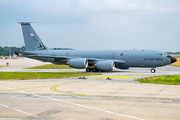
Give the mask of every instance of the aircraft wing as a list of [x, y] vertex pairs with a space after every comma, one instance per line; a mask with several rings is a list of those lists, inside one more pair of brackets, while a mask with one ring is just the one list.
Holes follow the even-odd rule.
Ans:
[[[91, 58], [87, 58], [89, 62], [90, 61], [92, 62], [105, 61], [109, 59], [101, 59]], [[123, 63], [121, 64], [127, 63], [125, 61], [121, 60], [114, 60], [110, 59], [110, 60], [115, 62], [116, 63]]]
[[[61, 60], [59, 59], [67, 59], [67, 61], [70, 59], [77, 59], [81, 57], [75, 57], [61, 56], [57, 56], [53, 55], [55, 56], [43, 55], [30, 55], [26, 56], [29, 57], [42, 58], [49, 58], [53, 59], [52, 58]], [[89, 63], [95, 63], [99, 61], [105, 61], [108, 59], [103, 59], [89, 58], [84, 58], [87, 59]], [[114, 61], [116, 63], [120, 63], [125, 64], [126, 62], [122, 60], [111, 60]]]
[[[27, 52], [19, 51], [15, 50], [11, 50], [18, 53], [22, 53], [27, 57], [42, 58], [57, 59], [61, 61], [62, 58], [63, 62], [66, 58], [66, 62], [67, 61], [71, 59], [77, 59], [81, 57], [75, 57], [63, 56], [49, 55], [39, 55]], [[98, 62], [99, 61], [105, 61], [109, 59], [104, 59], [90, 58], [83, 58], [88, 60], [88, 63], [92, 63], [93, 64]], [[112, 59], [109, 60], [116, 62], [114, 63], [118, 63], [125, 64], [126, 62], [122, 60]]]
[[42, 55], [30, 55], [26, 56], [29, 57], [42, 58], [48, 58], [61, 59], [71, 59], [73, 57], [61, 56], [56, 56]]
[[112, 60], [116, 63], [120, 63], [125, 64], [126, 62], [122, 60]]

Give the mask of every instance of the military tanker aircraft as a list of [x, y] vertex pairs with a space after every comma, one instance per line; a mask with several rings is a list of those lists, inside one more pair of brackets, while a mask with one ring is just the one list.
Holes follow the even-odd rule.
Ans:
[[18, 22], [21, 24], [26, 50], [27, 51], [14, 51], [17, 55], [21, 54], [22, 56], [46, 62], [50, 62], [56, 64], [66, 64], [70, 66], [71, 67], [79, 69], [86, 69], [87, 72], [110, 71], [111, 71], [115, 68], [122, 69], [129, 69], [129, 67], [133, 67], [150, 68], [151, 72], [154, 73], [156, 72], [155, 68], [158, 67], [168, 65], [172, 63], [176, 62], [176, 58], [173, 57], [163, 52], [151, 50], [52, 50], [47, 47], [42, 41], [32, 27], [30, 23], [31, 22]]

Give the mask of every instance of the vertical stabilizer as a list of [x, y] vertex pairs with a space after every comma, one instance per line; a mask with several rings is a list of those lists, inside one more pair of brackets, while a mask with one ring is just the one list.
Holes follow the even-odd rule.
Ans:
[[49, 48], [45, 46], [41, 40], [38, 36], [37, 34], [32, 27], [29, 22], [22, 22], [20, 23], [22, 27], [22, 31], [23, 33], [24, 39], [26, 50], [27, 51], [43, 50], [48, 50]]

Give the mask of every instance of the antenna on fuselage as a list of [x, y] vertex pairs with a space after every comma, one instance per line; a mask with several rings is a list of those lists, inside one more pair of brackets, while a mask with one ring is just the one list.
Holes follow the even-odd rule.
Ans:
[[18, 22], [18, 24], [25, 23], [39, 23], [37, 22]]

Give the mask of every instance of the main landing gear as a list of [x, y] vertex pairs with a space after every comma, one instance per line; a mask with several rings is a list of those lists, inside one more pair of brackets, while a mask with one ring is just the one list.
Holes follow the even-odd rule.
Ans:
[[151, 73], [155, 73], [157, 71], [153, 68], [151, 68]]
[[97, 72], [100, 71], [96, 68], [86, 68], [86, 72]]
[[86, 68], [86, 72], [91, 72], [93, 70], [90, 68]]

